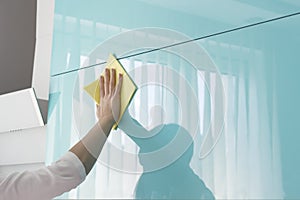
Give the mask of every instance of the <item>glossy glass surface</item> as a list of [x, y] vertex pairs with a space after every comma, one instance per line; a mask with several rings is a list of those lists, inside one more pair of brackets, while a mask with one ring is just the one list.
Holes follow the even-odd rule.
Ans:
[[[55, 1], [55, 7], [52, 66], [51, 71], [52, 75], [80, 68], [81, 64], [82, 56], [86, 56], [100, 43], [117, 34], [137, 28], [152, 27], [171, 29], [185, 34], [190, 38], [197, 38], [244, 26], [299, 12], [300, 4], [297, 0], [257, 1], [242, 1], [227, 0], [220, 2], [215, 2], [207, 0], [198, 1], [198, 0], [179, 1], [165, 0], [161, 1], [157, 0], [152, 1], [140, 0], [93, 0], [88, 3], [82, 0]], [[152, 47], [160, 47], [166, 44], [152, 44]], [[130, 42], [134, 44], [138, 42], [133, 39]], [[177, 41], [172, 41], [169, 43], [174, 43]]]
[[[227, 113], [228, 120], [233, 119], [238, 121], [233, 123], [236, 127], [225, 127], [225, 131], [236, 132], [234, 145], [227, 149], [227, 154], [222, 161], [229, 161], [231, 156], [235, 155], [235, 167], [227, 165], [234, 173], [229, 175], [227, 170], [227, 177], [229, 181], [226, 185], [227, 190], [232, 186], [238, 185], [244, 190], [242, 198], [255, 198], [258, 190], [263, 198], [299, 198], [300, 194], [296, 187], [299, 183], [300, 171], [300, 159], [297, 155], [300, 150], [298, 143], [300, 139], [299, 115], [300, 107], [299, 103], [300, 97], [298, 90], [299, 85], [300, 61], [298, 57], [300, 38], [300, 15], [282, 20], [216, 37], [200, 42], [210, 55], [223, 74], [233, 74], [238, 80], [233, 97]], [[220, 187], [218, 180], [214, 186]], [[221, 185], [220, 191], [226, 189]], [[236, 180], [241, 180], [242, 177], [243, 181], [237, 183]], [[225, 140], [223, 144], [227, 145]]]
[[[116, 8], [114, 1], [96, 1], [90, 4], [76, 1], [72, 10], [67, 1], [56, 3], [56, 13], [61, 13], [63, 19], [76, 14], [78, 20], [89, 14], [91, 20], [99, 19], [96, 23], [90, 22], [93, 28], [100, 22], [107, 25], [105, 35], [80, 44], [75, 42], [84, 40], [81, 35], [98, 29], [80, 28], [78, 22], [74, 23], [74, 33], [68, 34], [55, 29], [54, 38], [61, 38], [60, 42], [54, 41], [53, 51], [48, 130], [48, 163], [58, 158], [86, 133], [95, 122], [95, 104], [83, 90], [83, 86], [95, 80], [104, 68], [106, 63], [58, 75], [55, 73], [104, 62], [108, 52], [114, 52], [128, 71], [139, 88], [118, 130], [111, 133], [109, 140], [92, 172], [80, 187], [61, 197], [88, 198], [168, 198], [183, 197], [175, 192], [183, 188], [199, 198], [212, 197], [224, 199], [250, 198], [261, 199], [300, 198], [298, 187], [300, 183], [299, 134], [300, 93], [298, 87], [300, 83], [299, 75], [300, 16], [296, 15], [254, 26], [158, 50], [152, 50], [160, 44], [166, 45], [226, 29], [247, 24], [243, 17], [247, 16], [244, 7], [272, 12], [274, 15], [265, 15], [261, 12], [250, 12], [250, 16], [259, 16], [263, 19], [297, 12], [297, 1], [278, 1], [270, 3], [264, 3], [257, 1], [222, 1], [234, 5], [228, 9], [216, 10], [203, 1], [182, 4], [171, 1], [154, 1], [150, 4], [143, 1], [131, 1], [120, 8]], [[196, 4], [201, 5], [203, 13], [202, 20], [226, 20], [225, 13], [231, 11], [231, 22], [213, 27], [202, 24], [195, 15], [190, 16]], [[185, 19], [187, 11], [192, 20], [188, 20], [184, 27], [176, 26], [177, 20], [167, 23], [162, 19], [160, 9], [166, 9]], [[128, 19], [123, 13], [132, 8], [140, 8], [136, 11], [146, 13], [143, 17]], [[167, 133], [175, 133], [181, 138], [176, 148], [169, 144], [174, 136], [164, 137]], [[140, 137], [144, 133], [158, 136], [141, 140], [134, 139], [133, 135]], [[120, 34], [124, 29], [107, 29], [116, 26], [131, 30], [136, 27], [141, 29]], [[148, 158], [149, 152], [154, 152], [164, 146], [167, 150]], [[151, 9], [158, 10], [156, 15], [152, 17], [147, 16]], [[97, 2], [103, 3], [104, 7], [98, 7], [104, 12], [96, 12]], [[194, 29], [199, 24], [205, 32]], [[137, 120], [133, 123], [127, 120], [131, 117]], [[63, 61], [67, 57], [68, 69]], [[177, 150], [169, 154], [168, 148]], [[161, 28], [145, 28], [148, 26], [157, 26]], [[110, 13], [114, 13], [114, 17], [109, 17]], [[156, 139], [163, 142], [158, 145]], [[193, 194], [193, 190], [202, 192]], [[179, 131], [181, 126], [185, 131]]]

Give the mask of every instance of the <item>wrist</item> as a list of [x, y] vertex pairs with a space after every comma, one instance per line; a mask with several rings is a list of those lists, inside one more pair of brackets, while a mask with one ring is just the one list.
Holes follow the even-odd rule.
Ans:
[[97, 124], [101, 131], [102, 131], [108, 136], [110, 132], [110, 131], [115, 123], [115, 120], [107, 117], [102, 117], [104, 118], [99, 118], [98, 122], [97, 123]]

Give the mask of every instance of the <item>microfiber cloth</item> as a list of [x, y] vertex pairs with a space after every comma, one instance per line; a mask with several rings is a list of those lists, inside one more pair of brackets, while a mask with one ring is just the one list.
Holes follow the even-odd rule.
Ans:
[[[113, 68], [116, 69], [116, 75], [117, 73], [116, 80], [116, 84], [118, 84], [119, 78], [118, 74], [120, 73], [123, 74], [123, 81], [121, 91], [121, 106], [119, 119], [117, 120], [115, 126], [114, 124], [113, 129], [116, 129], [118, 124], [131, 101], [137, 89], [136, 85], [124, 68], [118, 60], [111, 54], [110, 54], [108, 59], [106, 68], [111, 69]], [[94, 100], [98, 105], [101, 101], [100, 96], [100, 90], [99, 79], [95, 80], [95, 81], [84, 87], [84, 89]], [[100, 74], [104, 76], [105, 70]]]

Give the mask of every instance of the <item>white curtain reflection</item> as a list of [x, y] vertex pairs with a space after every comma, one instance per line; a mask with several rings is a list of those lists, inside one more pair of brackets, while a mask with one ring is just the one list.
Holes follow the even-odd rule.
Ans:
[[[223, 64], [222, 70], [224, 71], [222, 78], [226, 96], [227, 107], [224, 127], [224, 131], [219, 141], [214, 150], [208, 157], [201, 161], [194, 161], [192, 164], [195, 170], [200, 165], [198, 173], [211, 188], [217, 198], [226, 199], [257, 198], [261, 199], [268, 198], [283, 198], [283, 192], [281, 178], [280, 148], [277, 115], [274, 80], [269, 80], [266, 78], [272, 74], [272, 69], [265, 65], [263, 51], [239, 46], [222, 44], [215, 42], [206, 41], [202, 44], [209, 48], [212, 52], [226, 52], [225, 55], [220, 53], [213, 57], [214, 60]], [[210, 87], [213, 87], [213, 75], [206, 75], [210, 77]], [[267, 88], [268, 85], [272, 87]]]

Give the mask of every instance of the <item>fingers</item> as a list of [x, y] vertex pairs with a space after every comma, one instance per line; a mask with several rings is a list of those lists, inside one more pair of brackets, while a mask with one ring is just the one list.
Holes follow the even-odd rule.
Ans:
[[121, 89], [123, 80], [123, 75], [121, 74], [119, 74], [119, 80], [117, 86], [116, 85], [116, 69], [112, 69], [110, 73], [110, 69], [106, 68], [105, 71], [105, 75], [103, 76], [102, 74], [100, 77], [100, 98], [101, 98], [107, 95], [114, 94], [120, 94]]
[[110, 76], [110, 69], [106, 68], [105, 71], [105, 95], [108, 95], [110, 91], [109, 90]]
[[123, 76], [120, 72], [119, 75], [119, 81], [117, 85], [116, 92], [115, 90], [116, 94], [120, 94], [121, 92], [122, 85], [123, 81]]
[[104, 97], [105, 95], [104, 82], [104, 78], [101, 74], [100, 79], [100, 98]]
[[111, 73], [110, 82], [110, 93], [113, 94], [115, 90], [116, 80], [116, 69], [112, 69]]

